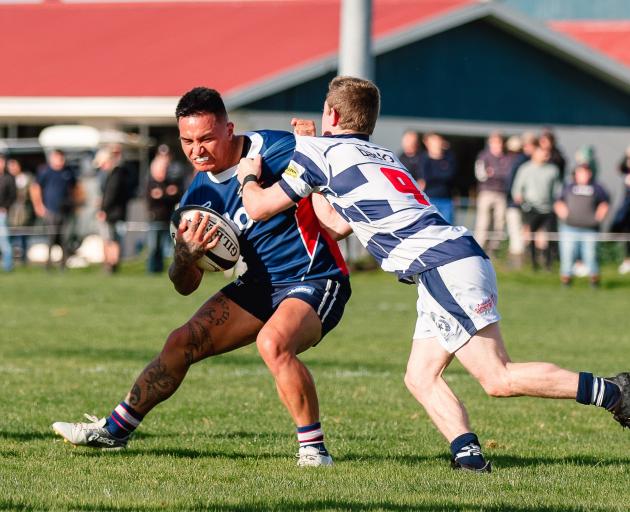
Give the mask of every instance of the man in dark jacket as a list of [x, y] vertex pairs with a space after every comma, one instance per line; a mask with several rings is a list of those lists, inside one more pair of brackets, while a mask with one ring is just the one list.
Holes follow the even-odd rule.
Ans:
[[398, 155], [401, 162], [414, 178], [418, 182], [422, 177], [420, 166], [421, 155], [420, 146], [420, 137], [417, 131], [411, 130], [404, 131], [401, 141], [401, 146], [402, 152]]
[[427, 194], [434, 205], [447, 222], [454, 224], [453, 194], [457, 170], [455, 158], [445, 139], [437, 133], [429, 133], [424, 136], [423, 141], [427, 151], [422, 153], [420, 159], [420, 177], [418, 181], [421, 189]]
[[127, 204], [129, 195], [128, 188], [128, 178], [125, 167], [121, 166], [121, 155], [109, 149], [100, 149], [95, 158], [94, 165], [103, 173], [105, 178], [103, 183], [101, 207], [96, 217], [100, 222], [104, 253], [104, 268], [107, 273], [117, 272], [120, 259], [121, 233], [127, 212]]
[[16, 187], [14, 177], [6, 170], [6, 159], [4, 155], [0, 154], [0, 250], [2, 253], [2, 260], [3, 270], [6, 272], [12, 271], [13, 267], [12, 247], [9, 238], [7, 217], [9, 209], [13, 204], [16, 198]]
[[170, 149], [165, 145], [160, 145], [157, 153], [150, 166], [150, 175], [148, 180], [146, 197], [149, 215], [148, 250], [147, 271], [151, 273], [161, 273], [164, 268], [164, 246], [169, 238], [169, 223], [172, 212], [182, 196], [183, 188], [180, 177], [181, 173], [172, 173], [172, 159]]

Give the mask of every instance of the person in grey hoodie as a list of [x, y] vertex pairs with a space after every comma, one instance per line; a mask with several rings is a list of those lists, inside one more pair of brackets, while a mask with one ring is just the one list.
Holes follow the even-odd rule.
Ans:
[[544, 264], [547, 269], [551, 269], [551, 252], [549, 246], [548, 233], [554, 229], [555, 217], [553, 209], [554, 199], [560, 184], [560, 173], [558, 167], [550, 161], [550, 151], [546, 148], [536, 145], [530, 160], [519, 167], [511, 191], [515, 203], [519, 205], [523, 213], [523, 221], [532, 239], [529, 244], [533, 268], [536, 270], [540, 268], [538, 257], [540, 253], [544, 254]]

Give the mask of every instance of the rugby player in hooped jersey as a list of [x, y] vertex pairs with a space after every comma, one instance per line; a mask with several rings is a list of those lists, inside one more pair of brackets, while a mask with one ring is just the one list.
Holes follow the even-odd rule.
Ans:
[[[266, 130], [236, 135], [219, 93], [208, 88], [194, 88], [180, 99], [176, 111], [182, 149], [198, 173], [181, 201], [181, 205], [205, 205], [228, 217], [241, 228], [241, 253], [248, 267], [247, 272], [207, 300], [188, 322], [170, 334], [161, 352], [141, 373], [125, 398], [107, 418], [100, 419], [88, 416], [90, 423], [54, 422], [53, 429], [71, 443], [102, 448], [123, 448], [146, 414], [176, 391], [191, 365], [205, 358], [227, 352], [254, 342], [273, 376], [280, 397], [296, 424], [299, 444], [298, 466], [320, 466], [333, 464], [325, 446], [319, 418], [318, 398], [312, 376], [296, 355], [316, 344], [338, 323], [351, 292], [345, 264], [335, 241], [321, 228], [309, 199], [264, 222], [253, 222], [247, 217], [239, 194], [236, 167], [242, 157], [263, 156], [262, 178], [269, 183], [277, 181], [288, 164], [295, 148], [295, 139], [292, 133]], [[194, 263], [217, 243], [215, 229], [205, 232], [210, 217], [197, 214], [190, 225], [183, 219], [177, 232], [174, 260], [169, 270], [169, 277], [179, 294], [188, 295], [199, 287], [204, 274]]]
[[[282, 179], [271, 187], [262, 189], [258, 183], [260, 159], [242, 159], [237, 173], [243, 187], [243, 204], [252, 219], [261, 220], [291, 206], [313, 192], [313, 202], [328, 200], [328, 216], [320, 217], [331, 233], [339, 239], [352, 231], [386, 271], [395, 272], [401, 282], [414, 283], [418, 287], [417, 320], [405, 380], [407, 387], [426, 410], [433, 422], [450, 443], [452, 468], [488, 473], [492, 466], [483, 456], [478, 438], [471, 430], [466, 410], [441, 376], [455, 356], [477, 380], [489, 395], [497, 397], [527, 396], [573, 399], [580, 403], [600, 406], [612, 412], [615, 419], [625, 427], [630, 425], [630, 373], [625, 373], [606, 379], [585, 372], [575, 373], [548, 363], [512, 363], [506, 351], [498, 325], [496, 277], [491, 263], [466, 228], [449, 225], [417, 187], [413, 179], [391, 150], [368, 142], [378, 116], [380, 97], [378, 89], [370, 81], [349, 77], [337, 77], [330, 83], [322, 114], [322, 137], [297, 137], [295, 154]], [[308, 127], [308, 121], [293, 121]]]

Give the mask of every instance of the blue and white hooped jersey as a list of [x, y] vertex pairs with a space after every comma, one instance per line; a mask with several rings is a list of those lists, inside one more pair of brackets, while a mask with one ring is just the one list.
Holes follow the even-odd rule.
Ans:
[[321, 192], [336, 210], [350, 225], [360, 241], [386, 271], [395, 272], [401, 281], [412, 282], [414, 275], [438, 266], [474, 255], [486, 256], [467, 228], [448, 224], [419, 189], [415, 181], [393, 152], [370, 142], [367, 138], [356, 133], [328, 137], [296, 136], [296, 151], [279, 184], [292, 200], [298, 201], [312, 192]]
[[[288, 283], [307, 279], [338, 278], [349, 274], [337, 244], [320, 226], [309, 198], [301, 201], [295, 206], [265, 221], [255, 222], [249, 218], [242, 203], [242, 198], [238, 195], [239, 183], [236, 176], [237, 165], [218, 174], [198, 173], [180, 202], [180, 206], [199, 205], [208, 207], [230, 219], [241, 229], [240, 243], [242, 256], [248, 267], [247, 276], [254, 278], [268, 280], [274, 283]], [[268, 187], [278, 181], [289, 163], [295, 147], [295, 137], [290, 132], [263, 130], [243, 134], [252, 141], [247, 157], [252, 158], [260, 153], [264, 157], [261, 178], [262, 187]]]

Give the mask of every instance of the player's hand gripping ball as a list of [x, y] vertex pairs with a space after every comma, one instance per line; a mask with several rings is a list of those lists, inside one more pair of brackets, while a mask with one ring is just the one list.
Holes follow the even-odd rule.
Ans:
[[217, 236], [219, 240], [215, 247], [204, 254], [196, 263], [199, 268], [206, 271], [214, 272], [227, 270], [233, 267], [236, 263], [240, 255], [240, 247], [238, 239], [240, 235], [240, 231], [236, 225], [212, 209], [201, 206], [191, 205], [187, 205], [174, 211], [171, 217], [170, 230], [170, 234], [173, 241], [175, 243], [178, 228], [183, 218], [190, 224], [198, 211], [201, 215], [209, 216], [209, 221], [207, 225], [206, 232], [218, 225]]

